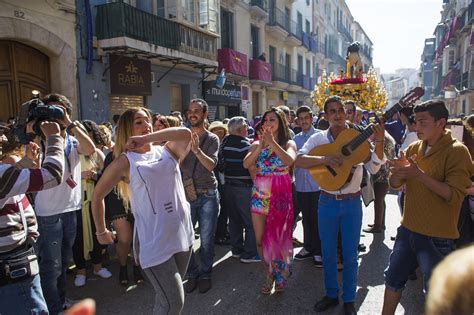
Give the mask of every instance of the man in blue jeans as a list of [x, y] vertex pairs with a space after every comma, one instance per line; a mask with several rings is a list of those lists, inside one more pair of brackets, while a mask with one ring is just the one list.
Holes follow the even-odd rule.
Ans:
[[43, 101], [48, 105], [55, 105], [63, 108], [65, 113], [64, 119], [61, 123], [61, 135], [64, 139], [64, 152], [65, 164], [64, 181], [58, 186], [49, 190], [39, 192], [35, 199], [35, 211], [37, 216], [39, 236], [38, 241], [39, 263], [42, 288], [50, 314], [56, 314], [61, 312], [68, 306], [66, 302], [66, 270], [72, 255], [72, 248], [76, 234], [76, 211], [81, 210], [81, 169], [79, 155], [90, 155], [95, 153], [95, 146], [80, 123], [76, 121], [72, 122], [70, 118], [72, 106], [68, 99], [64, 96], [59, 94], [48, 94]]
[[445, 128], [449, 113], [443, 101], [428, 101], [417, 105], [414, 109], [417, 134], [421, 141], [417, 141], [408, 146], [406, 152], [402, 151], [399, 159], [391, 163], [389, 182], [391, 187], [398, 189], [406, 185], [405, 203], [401, 225], [398, 229], [395, 243], [390, 258], [389, 265], [385, 271], [385, 282], [386, 286], [382, 314], [394, 314], [409, 276], [419, 266], [423, 276], [425, 293], [428, 289], [428, 281], [435, 266], [454, 249], [454, 240], [459, 238], [458, 221], [462, 203], [467, 189], [471, 187], [471, 177], [474, 172], [472, 161], [469, 151], [462, 143], [453, 138], [450, 132]]
[[[354, 302], [356, 295], [358, 264], [357, 258], [362, 220], [362, 210], [360, 188], [363, 171], [363, 163], [353, 166], [353, 172], [343, 187], [336, 191], [329, 191], [321, 190], [318, 215], [320, 236], [322, 248], [324, 279], [326, 294], [321, 300], [317, 302], [314, 308], [316, 312], [323, 312], [339, 304], [339, 287], [337, 277], [337, 236], [340, 229], [342, 240], [342, 249], [344, 261], [343, 280], [343, 292], [342, 296], [345, 314], [356, 314]], [[330, 167], [336, 167], [342, 165], [343, 161], [342, 156], [338, 155], [314, 156], [307, 155], [311, 150], [320, 145], [332, 143], [342, 132], [349, 127], [346, 123], [346, 114], [342, 99], [338, 96], [332, 96], [327, 98], [324, 104], [324, 111], [330, 125], [329, 129], [315, 134], [308, 139], [303, 148], [299, 150], [296, 162], [299, 167], [308, 168], [318, 165], [326, 165]], [[375, 148], [370, 153], [364, 165], [371, 174], [375, 174], [386, 161], [383, 150], [384, 138], [384, 126], [377, 124], [374, 128], [374, 138]]]
[[[239, 258], [242, 263], [260, 262], [256, 247], [256, 242], [252, 222], [250, 210], [251, 193], [253, 184], [249, 171], [243, 167], [243, 161], [248, 152], [250, 144], [247, 138], [247, 123], [245, 117], [237, 116], [229, 120], [228, 125], [229, 135], [224, 138], [219, 150], [219, 170], [223, 172], [225, 177], [225, 199], [229, 214], [229, 218], [230, 240], [232, 248], [232, 257]], [[242, 236], [245, 229], [245, 238]]]
[[204, 122], [208, 115], [208, 105], [206, 101], [201, 99], [194, 99], [190, 101], [187, 113], [187, 119], [191, 127], [192, 135], [190, 143], [190, 151], [182, 163], [181, 168], [184, 182], [192, 181], [197, 197], [195, 200], [190, 200], [192, 221], [194, 225], [199, 224], [199, 231], [201, 243], [200, 252], [200, 266], [196, 261], [196, 253], [192, 253], [187, 272], [187, 276], [188, 280], [185, 286], [186, 293], [194, 291], [198, 286], [201, 293], [207, 292], [212, 286], [211, 278], [214, 255], [214, 240], [219, 210], [219, 195], [217, 189], [217, 182], [213, 171], [217, 164], [219, 141], [218, 137], [205, 129]]

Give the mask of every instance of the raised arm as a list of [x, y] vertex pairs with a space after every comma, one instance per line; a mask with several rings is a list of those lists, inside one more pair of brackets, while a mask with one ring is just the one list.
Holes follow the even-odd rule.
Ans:
[[[59, 124], [52, 122], [42, 122], [41, 128], [46, 138], [46, 146], [45, 159], [40, 169], [36, 169], [24, 168], [29, 166], [23, 159], [21, 165], [9, 166], [3, 165], [0, 169], [0, 199], [2, 199], [24, 193], [39, 191], [55, 187], [61, 183], [64, 171], [64, 140], [60, 135]], [[36, 168], [35, 164], [31, 162], [31, 166]], [[18, 168], [21, 166], [23, 169]]]
[[166, 145], [167, 149], [179, 159], [184, 158], [187, 153], [187, 149], [189, 142], [191, 138], [191, 133], [189, 129], [180, 127], [171, 127], [147, 135], [130, 137], [125, 148], [132, 151], [139, 148], [144, 145], [150, 143], [156, 142], [160, 143], [163, 142], [167, 142]]

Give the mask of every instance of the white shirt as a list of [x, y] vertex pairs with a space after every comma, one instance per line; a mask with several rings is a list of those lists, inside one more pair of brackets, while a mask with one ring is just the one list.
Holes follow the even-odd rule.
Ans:
[[410, 144], [414, 142], [419, 140], [417, 136], [417, 133], [414, 131], [409, 132], [408, 129], [403, 143], [399, 149], [405, 151]]
[[179, 252], [188, 251], [193, 244], [194, 236], [189, 204], [186, 199], [178, 162], [166, 148], [161, 146], [153, 146], [150, 151], [143, 154], [131, 152], [126, 154], [130, 164], [130, 180], [129, 187], [131, 208], [135, 218], [135, 225], [134, 238], [138, 237], [139, 249], [134, 245], [134, 252], [138, 254], [141, 267], [146, 268], [152, 267], [165, 262], [173, 255]]
[[[65, 166], [64, 179], [62, 183], [54, 188], [38, 192], [35, 199], [35, 204], [34, 208], [37, 216], [50, 216], [77, 210], [81, 209], [82, 205], [81, 174], [80, 158], [77, 150], [78, 144], [77, 139], [67, 133], [64, 143]], [[71, 183], [68, 179], [72, 177], [76, 184], [73, 189], [68, 182]]]
[[[312, 149], [320, 145], [332, 143], [333, 139], [328, 129], [318, 133], [312, 135], [298, 152], [298, 155], [305, 155], [309, 153]], [[350, 182], [343, 186], [340, 190], [336, 191], [325, 191], [332, 194], [341, 194], [356, 193], [360, 191], [360, 187], [363, 175], [363, 162], [357, 165]], [[365, 163], [365, 168], [372, 174], [377, 173], [381, 166], [386, 162], [386, 158], [385, 153], [382, 160], [379, 159], [376, 154], [372, 149], [371, 151], [371, 157], [369, 161]]]

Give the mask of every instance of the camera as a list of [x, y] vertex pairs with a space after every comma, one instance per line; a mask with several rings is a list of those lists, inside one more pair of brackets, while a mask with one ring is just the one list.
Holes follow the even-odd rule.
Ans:
[[[56, 121], [64, 119], [64, 111], [62, 107], [54, 105], [47, 105], [41, 100], [39, 92], [35, 90], [31, 91], [33, 95], [32, 99], [22, 104], [21, 107], [19, 116], [14, 125], [14, 133], [21, 144], [27, 144], [37, 136], [44, 137], [40, 127], [41, 122], [46, 121]], [[26, 125], [34, 120], [33, 127], [32, 125], [34, 134], [26, 132]]]

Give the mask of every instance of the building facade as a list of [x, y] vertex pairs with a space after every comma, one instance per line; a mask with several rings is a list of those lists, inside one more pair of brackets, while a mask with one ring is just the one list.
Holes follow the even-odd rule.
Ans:
[[468, 115], [473, 113], [474, 107], [474, 62], [473, 58], [474, 40], [474, 30], [473, 26], [474, 16], [474, 2], [467, 0], [444, 0], [441, 15], [441, 20], [435, 28], [434, 34], [435, 38], [435, 52], [432, 59], [433, 69], [432, 91], [431, 97], [437, 99], [441, 99], [445, 101], [449, 109], [451, 115], [456, 116], [462, 114]]
[[[6, 0], [0, 9], [0, 51], [2, 55], [0, 77], [0, 99], [5, 105], [0, 110], [0, 119], [4, 120], [17, 115], [19, 106], [31, 97], [31, 91], [35, 89], [43, 93], [56, 92], [66, 95], [74, 104], [74, 118], [104, 121], [132, 106], [145, 106], [155, 113], [168, 114], [172, 111], [185, 111], [190, 99], [200, 97], [209, 101], [209, 119], [213, 120], [242, 114], [251, 119], [273, 106], [284, 105], [295, 108], [303, 104], [311, 104], [309, 96], [323, 71], [337, 73], [345, 70], [346, 47], [356, 39], [368, 48], [360, 53], [368, 70], [372, 58], [364, 59], [364, 51], [371, 52], [372, 44], [352, 15], [344, 0], [185, 0], [26, 0], [21, 2]], [[221, 86], [216, 80], [225, 75], [225, 83]]]
[[[54, 91], [63, 94], [69, 98], [73, 104], [77, 104], [76, 75], [77, 64], [76, 59], [75, 23], [76, 19], [76, 8], [74, 0], [66, 0], [46, 1], [29, 0], [21, 1], [13, 1], [5, 0], [0, 7], [0, 61], [0, 121], [5, 121], [10, 117], [17, 116], [20, 105], [32, 97], [32, 90], [37, 90], [44, 94]], [[74, 106], [74, 115], [78, 116], [80, 112], [80, 106]]]

